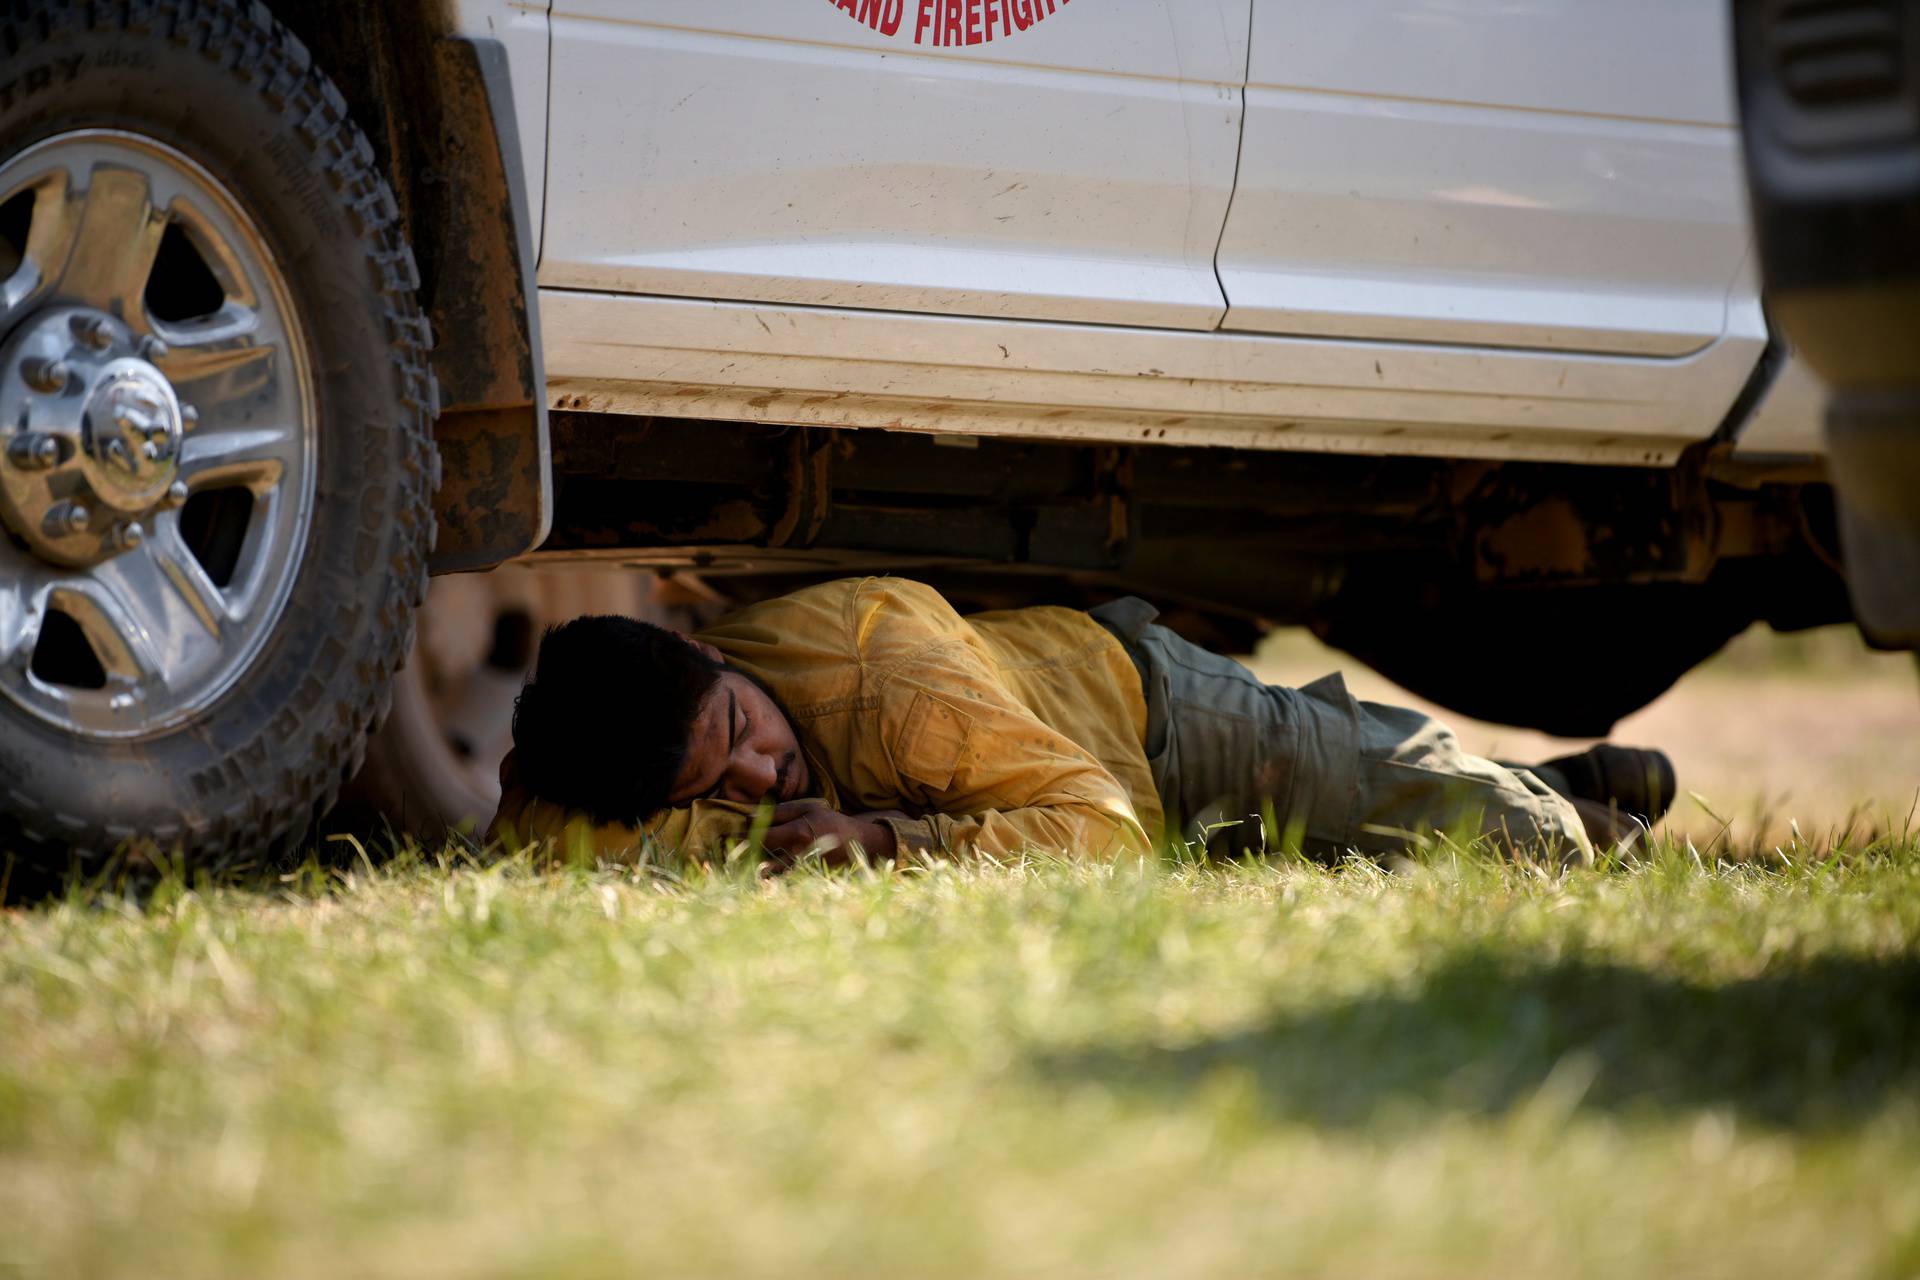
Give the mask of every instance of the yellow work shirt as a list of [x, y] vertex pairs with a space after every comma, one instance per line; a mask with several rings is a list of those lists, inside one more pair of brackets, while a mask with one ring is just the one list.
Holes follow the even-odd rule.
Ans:
[[[1126, 652], [1106, 629], [1080, 611], [1046, 606], [961, 617], [932, 587], [895, 577], [833, 581], [747, 607], [700, 633], [734, 668], [760, 681], [785, 706], [824, 800], [846, 813], [900, 808], [915, 817], [892, 823], [901, 851], [923, 844], [940, 853], [1004, 856], [1035, 850], [1105, 858], [1147, 851], [1160, 834], [1163, 816], [1144, 750], [1146, 707], [1139, 675]], [[713, 800], [663, 812], [641, 827], [600, 823], [524, 794], [510, 779], [490, 834], [529, 843], [547, 838], [617, 859], [653, 846], [691, 856], [713, 856], [746, 834], [753, 807]]]

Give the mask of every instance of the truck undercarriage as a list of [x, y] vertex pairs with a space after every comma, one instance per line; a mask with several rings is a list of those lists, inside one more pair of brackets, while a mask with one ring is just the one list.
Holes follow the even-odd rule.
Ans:
[[[1176, 625], [1243, 652], [1266, 625], [1305, 625], [1414, 689], [1465, 713], [1571, 735], [1599, 735], [1737, 632], [1758, 619], [1788, 630], [1846, 619], [1847, 604], [1835, 557], [1831, 492], [1815, 481], [1737, 475], [1704, 456], [1674, 470], [1079, 444], [553, 412], [556, 522], [536, 561], [593, 561], [697, 575], [742, 600], [841, 573], [906, 572], [937, 583], [970, 608], [1041, 602], [1082, 603], [1133, 591], [1177, 607]], [[1659, 616], [1659, 633], [1635, 635], [1637, 621]]]

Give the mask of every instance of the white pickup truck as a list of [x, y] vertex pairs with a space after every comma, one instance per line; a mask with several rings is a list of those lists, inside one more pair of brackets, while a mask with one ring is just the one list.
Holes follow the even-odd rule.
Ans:
[[38, 857], [150, 840], [212, 859], [300, 839], [356, 769], [410, 644], [428, 576], [520, 561], [644, 566], [744, 596], [807, 575], [908, 570], [978, 604], [1139, 592], [1216, 631], [1301, 622], [1425, 695], [1482, 717], [1597, 735], [1756, 619], [1791, 629], [1850, 617], [1820, 453], [1819, 389], [1768, 331], [1753, 257], [1720, 0], [418, 0], [21, 1], [0, 22], [0, 845]]

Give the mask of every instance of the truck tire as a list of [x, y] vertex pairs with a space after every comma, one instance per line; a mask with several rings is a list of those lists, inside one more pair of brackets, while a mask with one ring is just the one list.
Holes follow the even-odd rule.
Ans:
[[339, 91], [263, 5], [242, 0], [135, 0], [112, 4], [16, 0], [0, 9], [0, 390], [0, 850], [42, 866], [145, 845], [184, 850], [200, 865], [269, 856], [309, 830], [356, 767], [409, 646], [433, 535], [436, 394], [414, 260], [391, 192]]

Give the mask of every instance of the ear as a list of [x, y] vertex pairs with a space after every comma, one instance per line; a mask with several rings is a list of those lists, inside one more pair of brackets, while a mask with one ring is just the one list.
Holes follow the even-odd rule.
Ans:
[[679, 631], [674, 633], [697, 649], [713, 661], [724, 665], [725, 661], [724, 655], [713, 645]]

